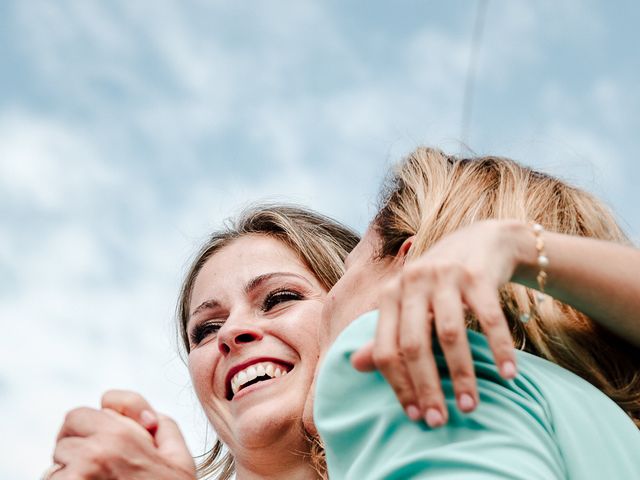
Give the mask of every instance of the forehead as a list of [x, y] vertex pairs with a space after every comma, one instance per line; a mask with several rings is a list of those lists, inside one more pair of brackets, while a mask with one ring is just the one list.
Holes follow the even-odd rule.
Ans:
[[248, 235], [233, 241], [218, 251], [208, 259], [196, 278], [192, 296], [192, 304], [204, 296], [213, 288], [220, 293], [227, 290], [242, 288], [255, 277], [269, 273], [286, 271], [303, 276], [313, 283], [316, 283], [313, 275], [295, 252], [281, 241], [277, 239], [263, 235]]

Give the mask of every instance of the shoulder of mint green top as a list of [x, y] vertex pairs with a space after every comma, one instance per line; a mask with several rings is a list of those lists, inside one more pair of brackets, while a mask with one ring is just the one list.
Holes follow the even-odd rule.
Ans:
[[480, 405], [471, 414], [462, 414], [456, 408], [452, 386], [440, 347], [435, 345], [434, 350], [449, 411], [449, 421], [445, 427], [430, 430], [424, 422], [412, 422], [405, 415], [391, 388], [378, 372], [362, 373], [355, 371], [350, 364], [350, 355], [374, 335], [377, 322], [377, 311], [362, 316], [346, 328], [327, 352], [317, 379], [314, 413], [316, 425], [325, 445], [329, 478], [346, 480], [430, 478], [447, 479], [606, 479], [623, 479], [640, 478], [640, 432], [631, 419], [612, 401], [592, 385], [570, 372], [541, 358], [517, 351], [518, 376], [510, 382], [501, 378], [495, 365], [486, 338], [477, 332], [468, 331], [480, 397]]

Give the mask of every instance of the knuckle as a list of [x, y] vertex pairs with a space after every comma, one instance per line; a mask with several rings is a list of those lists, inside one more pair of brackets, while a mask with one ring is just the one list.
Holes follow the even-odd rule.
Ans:
[[448, 321], [443, 323], [437, 330], [439, 339], [442, 346], [446, 348], [454, 345], [461, 339], [463, 331], [461, 327], [457, 325], [453, 322]]
[[416, 283], [423, 281], [425, 276], [428, 276], [429, 269], [419, 266], [415, 264], [407, 264], [402, 272], [402, 283], [410, 285]]
[[95, 469], [101, 472], [107, 471], [112, 467], [128, 456], [126, 452], [130, 451], [130, 445], [124, 442], [122, 438], [117, 435], [111, 434], [113, 435], [105, 435], [101, 444], [93, 446], [91, 462]]
[[65, 414], [64, 423], [67, 424], [73, 423], [81, 417], [85, 416], [90, 410], [88, 407], [76, 407], [69, 411]]
[[461, 266], [459, 272], [461, 282], [467, 285], [472, 286], [476, 285], [481, 283], [481, 277], [482, 273], [472, 269], [466, 266]]
[[482, 322], [483, 326], [487, 329], [494, 329], [498, 327], [503, 324], [504, 324], [502, 312], [494, 309], [492, 309], [485, 312], [482, 316]]
[[410, 361], [414, 361], [419, 359], [424, 350], [422, 343], [418, 339], [414, 338], [409, 338], [405, 340], [401, 340], [401, 354], [406, 360]]
[[425, 403], [432, 401], [437, 397], [439, 388], [437, 384], [425, 381], [416, 382], [415, 388], [418, 395]]
[[107, 390], [103, 393], [101, 398], [104, 400], [104, 399], [108, 399], [118, 395], [120, 391], [115, 389], [111, 389]]
[[115, 459], [113, 455], [106, 451], [104, 451], [96, 455], [89, 464], [88, 469], [93, 476], [101, 475], [111, 471], [111, 466], [115, 463]]
[[437, 280], [442, 281], [453, 281], [458, 284], [467, 285], [473, 285], [479, 282], [480, 280], [481, 273], [474, 270], [462, 261], [456, 260], [444, 260], [434, 265], [434, 275]]
[[379, 352], [374, 352], [373, 357], [374, 364], [380, 369], [383, 370], [392, 368], [400, 362], [396, 353], [389, 351], [381, 351]]
[[444, 405], [444, 400], [442, 395], [437, 389], [432, 386], [427, 386], [417, 389], [418, 395], [418, 402], [421, 410], [425, 411], [430, 408], [439, 408]]
[[111, 389], [104, 392], [101, 398], [102, 402], [111, 402], [119, 400], [123, 397], [124, 391], [115, 389]]
[[508, 360], [512, 360], [513, 352], [513, 343], [509, 340], [510, 341], [501, 342], [493, 349], [495, 358], [499, 361]]
[[474, 384], [474, 374], [467, 364], [463, 363], [457, 363], [449, 367], [450, 374], [455, 384], [459, 386], [470, 386]]
[[94, 442], [85, 442], [83, 450], [83, 453], [86, 459], [90, 461], [93, 465], [98, 465], [102, 463], [108, 455], [109, 442], [104, 444], [105, 445], [100, 445]]
[[124, 425], [120, 423], [114, 423], [111, 427], [110, 434], [117, 442], [117, 444], [125, 444], [131, 438], [131, 433], [129, 429]]
[[403, 386], [401, 387], [394, 387], [394, 391], [398, 400], [404, 407], [408, 407], [407, 406], [415, 403], [415, 399], [413, 394], [413, 390], [407, 386]]
[[126, 408], [132, 408], [138, 405], [145, 400], [138, 394], [134, 392], [130, 391], [122, 390], [109, 390], [103, 394], [102, 399], [103, 405], [117, 405]]
[[435, 276], [438, 278], [447, 278], [455, 274], [457, 274], [460, 268], [460, 264], [453, 260], [445, 260], [435, 263], [433, 267]]
[[79, 466], [84, 476], [81, 478], [94, 478], [94, 476], [104, 474], [112, 463], [111, 446], [109, 442], [100, 442], [86, 440], [76, 447]]

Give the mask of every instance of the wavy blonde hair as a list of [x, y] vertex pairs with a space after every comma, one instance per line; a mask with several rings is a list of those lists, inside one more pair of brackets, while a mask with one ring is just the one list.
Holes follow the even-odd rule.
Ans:
[[[437, 149], [420, 147], [410, 154], [392, 170], [381, 193], [381, 206], [372, 224], [382, 238], [380, 257], [393, 256], [408, 237], [416, 235], [408, 258], [418, 256], [445, 235], [462, 227], [483, 219], [514, 219], [539, 222], [549, 231], [600, 239], [626, 244], [630, 242], [616, 222], [611, 212], [592, 195], [550, 176], [521, 165], [510, 159], [491, 156], [467, 159], [447, 155]], [[514, 340], [520, 348], [558, 364], [587, 380], [611, 398], [640, 426], [640, 369], [637, 362], [640, 352], [623, 340], [610, 333], [577, 310], [557, 301], [546, 302], [536, 309], [537, 313], [526, 325], [519, 321], [521, 312], [532, 312], [533, 291], [521, 285], [507, 284], [500, 292], [503, 309], [509, 323]], [[477, 321], [470, 315], [467, 320], [470, 329], [481, 330]]]
[[[190, 346], [187, 331], [187, 323], [189, 319], [191, 297], [196, 278], [207, 261], [216, 253], [239, 238], [251, 235], [264, 235], [277, 239], [294, 251], [328, 292], [344, 273], [344, 259], [359, 241], [359, 235], [344, 225], [328, 217], [298, 206], [277, 204], [255, 205], [244, 211], [235, 219], [229, 219], [222, 230], [214, 232], [196, 255], [187, 272], [181, 290], [177, 307], [178, 332], [185, 353], [190, 353]], [[218, 440], [212, 449], [203, 455], [198, 467], [198, 478], [206, 478], [212, 476], [220, 480], [226, 480], [232, 478], [235, 472], [234, 458]], [[307, 437], [310, 451], [304, 453], [318, 474], [318, 478], [326, 478], [326, 465], [324, 459], [324, 451], [320, 439], [302, 430], [301, 434]]]

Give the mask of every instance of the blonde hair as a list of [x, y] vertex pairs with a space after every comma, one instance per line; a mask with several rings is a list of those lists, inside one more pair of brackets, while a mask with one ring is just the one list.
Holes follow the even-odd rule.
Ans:
[[[237, 239], [249, 235], [266, 235], [279, 240], [295, 252], [327, 291], [337, 282], [344, 272], [344, 259], [360, 240], [358, 234], [331, 218], [297, 206], [268, 204], [254, 206], [244, 211], [235, 219], [228, 219], [225, 228], [212, 234], [196, 255], [185, 277], [181, 290], [177, 307], [177, 317], [179, 333], [184, 350], [188, 355], [190, 347], [186, 326], [189, 319], [191, 296], [195, 281], [204, 264], [217, 252]], [[198, 466], [198, 479], [212, 475], [221, 480], [231, 479], [235, 471], [234, 459], [230, 452], [225, 452], [223, 444], [218, 440], [212, 449], [203, 455], [204, 459]], [[308, 438], [310, 446], [309, 459], [321, 478], [326, 478], [326, 468], [323, 449], [319, 439], [303, 432]]]
[[[392, 170], [382, 191], [380, 209], [372, 224], [382, 239], [379, 256], [394, 256], [408, 236], [416, 235], [408, 259], [418, 256], [445, 235], [462, 227], [483, 219], [514, 219], [539, 222], [549, 231], [595, 238], [626, 244], [630, 243], [607, 208], [592, 195], [550, 176], [521, 165], [510, 159], [491, 156], [467, 159], [449, 156], [436, 149], [421, 147], [410, 154]], [[508, 284], [500, 290], [503, 309], [509, 323], [516, 346], [547, 359], [583, 377], [611, 398], [640, 426], [640, 371], [637, 363], [638, 351], [626, 342], [610, 333], [577, 310], [557, 301], [545, 302], [527, 325], [519, 321], [521, 312], [530, 312], [534, 293], [522, 285]], [[477, 321], [470, 315], [467, 320], [470, 329], [481, 330]]]

